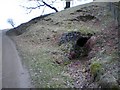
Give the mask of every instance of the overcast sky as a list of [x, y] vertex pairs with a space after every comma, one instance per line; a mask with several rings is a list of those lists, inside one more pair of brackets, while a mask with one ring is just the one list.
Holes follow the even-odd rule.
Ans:
[[[27, 10], [19, 5], [28, 6], [35, 6], [36, 4], [36, 2], [32, 2], [35, 0], [29, 2], [28, 0], [0, 0], [0, 13], [1, 11], [0, 18], [0, 31], [1, 29], [12, 28], [12, 26], [6, 21], [10, 18], [13, 19], [13, 20], [15, 24], [15, 26], [17, 26], [21, 24], [22, 23], [29, 21], [31, 19], [41, 15], [43, 10], [43, 7], [39, 9], [33, 10], [30, 14], [29, 11], [30, 10]], [[65, 2], [60, 0], [56, 0], [58, 1], [52, 5], [57, 8], [59, 11], [64, 9], [65, 5]], [[94, 1], [92, 0], [74, 0], [74, 2], [71, 2], [71, 6], [75, 6], [90, 2]], [[51, 9], [46, 7], [44, 13], [42, 14], [45, 14], [50, 13], [55, 11]], [[47, 1], [49, 4], [51, 0], [44, 0]], [[28, 12], [29, 14], [27, 14]]]

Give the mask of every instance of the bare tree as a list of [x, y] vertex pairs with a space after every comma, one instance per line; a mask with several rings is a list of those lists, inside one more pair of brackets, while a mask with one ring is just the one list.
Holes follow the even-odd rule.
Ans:
[[[53, 7], [45, 2], [45, 1], [42, 0], [42, 1], [44, 4], [45, 5], [54, 10], [57, 12], [59, 11], [54, 7]], [[57, 0], [55, 0], [55, 1], [56, 1]]]
[[[48, 2], [45, 2], [45, 0], [35, 0], [34, 2], [36, 2], [36, 6], [30, 6], [30, 7], [22, 6], [22, 7], [26, 8], [27, 10], [29, 10], [29, 14], [33, 9], [37, 9], [38, 8], [40, 9], [41, 7], [44, 7], [43, 12], [44, 12], [45, 7], [48, 7], [54, 10], [55, 12], [58, 12], [58, 10], [56, 9], [57, 8], [52, 6], [58, 0], [51, 0], [51, 2], [49, 2], [49, 5]], [[71, 0], [63, 0], [64, 1], [66, 2], [66, 5], [64, 9], [70, 8], [70, 2]], [[61, 0], [62, 1], [62, 0]]]
[[13, 19], [10, 18], [6, 21], [13, 27], [15, 27], [15, 23], [14, 23]]
[[34, 9], [40, 8], [39, 9], [41, 8], [39, 7], [46, 7], [46, 6], [52, 9], [56, 12], [58, 12], [58, 10], [54, 7], [52, 6], [54, 2], [55, 4], [56, 0], [51, 0], [51, 3], [49, 4], [43, 0], [36, 0], [35, 3], [36, 1], [36, 6], [29, 7], [23, 6], [21, 7], [23, 7], [30, 10], [29, 13]]

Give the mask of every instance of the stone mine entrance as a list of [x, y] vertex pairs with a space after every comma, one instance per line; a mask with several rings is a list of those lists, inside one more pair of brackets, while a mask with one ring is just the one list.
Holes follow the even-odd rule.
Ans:
[[59, 46], [62, 47], [64, 53], [65, 50], [65, 53], [63, 54], [67, 54], [69, 58], [70, 56], [71, 60], [74, 55], [74, 58], [78, 58], [80, 56], [84, 56], [88, 55], [88, 50], [91, 50], [87, 47], [85, 47], [86, 44], [89, 39], [91, 38], [92, 34], [81, 34], [81, 32], [71, 31], [72, 32], [64, 33], [62, 34], [59, 41]]
[[81, 46], [79, 47], [83, 47], [86, 43], [88, 40], [89, 39], [91, 38], [89, 37], [81, 37], [76, 41], [76, 45]]

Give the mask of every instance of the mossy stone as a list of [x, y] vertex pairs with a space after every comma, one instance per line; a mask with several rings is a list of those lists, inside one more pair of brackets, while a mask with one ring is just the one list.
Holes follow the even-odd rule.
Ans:
[[100, 62], [93, 62], [90, 67], [91, 73], [94, 74], [95, 74], [102, 69], [102, 66]]
[[102, 69], [102, 67], [101, 63], [96, 61], [97, 62], [93, 62], [90, 67], [91, 74], [94, 76], [97, 74], [99, 74]]

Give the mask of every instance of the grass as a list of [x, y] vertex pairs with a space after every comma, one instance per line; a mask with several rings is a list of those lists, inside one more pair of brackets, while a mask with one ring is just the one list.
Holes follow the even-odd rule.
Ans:
[[80, 28], [77, 30], [83, 34], [87, 34], [89, 33], [93, 34], [99, 31], [97, 30], [95, 30], [89, 27], [86, 27], [84, 26]]
[[75, 25], [72, 23], [68, 23], [67, 25], [66, 23], [65, 30], [66, 31], [77, 31], [82, 33], [83, 34], [88, 34], [89, 33], [94, 34], [100, 32], [99, 30], [93, 29], [94, 28], [90, 26], [80, 25]]
[[101, 63], [99, 62], [92, 62], [91, 67], [90, 65], [90, 69], [93, 76], [94, 75], [98, 74], [98, 71], [99, 73], [102, 69]]
[[92, 61], [91, 65], [90, 66], [91, 75], [92, 73], [93, 77], [96, 76], [98, 77], [95, 79], [99, 80], [100, 78], [101, 76], [102, 78], [102, 74], [103, 75], [110, 72], [113, 77], [117, 79], [118, 79], [117, 75], [118, 77], [117, 73], [118, 75], [118, 68], [117, 64], [119, 59], [117, 58], [119, 58], [117, 52], [118, 51], [112, 51], [112, 53], [108, 55], [103, 49], [102, 51], [98, 52], [100, 53], [97, 53], [95, 57], [91, 59]]
[[28, 67], [30, 71], [30, 73], [32, 80], [33, 85], [37, 88], [62, 88], [60, 87], [65, 88], [71, 87], [73, 86], [72, 84], [73, 80], [70, 76], [66, 71], [67, 71], [67, 66], [61, 66], [54, 63], [53, 64], [53, 59], [55, 58], [51, 57], [48, 53], [46, 53], [44, 49], [40, 48], [42, 49], [37, 50], [35, 53], [25, 52], [25, 50], [23, 54], [22, 52], [23, 58], [24, 61], [25, 59], [24, 63], [27, 64]]
[[[23, 63], [25, 63], [28, 67], [32, 80], [32, 82], [36, 89], [37, 88], [67, 88], [74, 87], [73, 82], [73, 78], [67, 73], [67, 69], [68, 69], [67, 65], [59, 65], [53, 62], [57, 59], [58, 61], [57, 55], [54, 55], [55, 57], [49, 53], [46, 52], [51, 51], [49, 52], [54, 51], [54, 48], [58, 53], [55, 46], [51, 46], [53, 45], [53, 42], [46, 41], [47, 36], [52, 37], [53, 33], [52, 30], [59, 31], [59, 32], [78, 31], [82, 33], [83, 34], [89, 34], [87, 33], [95, 34], [93, 33], [100, 34], [104, 34], [100, 30], [105, 28], [109, 23], [112, 20], [107, 16], [103, 18], [102, 19], [99, 24], [100, 24], [99, 28], [93, 27], [95, 26], [89, 26], [93, 24], [87, 23], [89, 24], [85, 24], [85, 23], [68, 21], [64, 21], [65, 23], [61, 22], [63, 23], [62, 25], [58, 27], [54, 26], [49, 26], [48, 28], [47, 24], [43, 25], [40, 22], [40, 25], [37, 25], [31, 26], [29, 31], [20, 36], [20, 39], [18, 39], [18, 43], [19, 50], [21, 50], [21, 52], [23, 59]], [[91, 72], [94, 74], [101, 74], [98, 72], [102, 70], [101, 69], [105, 68], [106, 71], [102, 73], [106, 73], [107, 71], [111, 71], [110, 68], [115, 67], [115, 71], [116, 69], [115, 65], [113, 66], [114, 63], [116, 63], [116, 53], [111, 56], [106, 55], [104, 51], [101, 51], [97, 52], [93, 61], [91, 65]], [[70, 45], [65, 46], [64, 44], [63, 46], [59, 47], [60, 50], [67, 53], [68, 49], [69, 49]], [[101, 43], [102, 37], [101, 39], [97, 41], [97, 42], [102, 45], [102, 41]], [[67, 64], [69, 63], [65, 57], [66, 62], [64, 63]], [[117, 72], [112, 72], [116, 75], [114, 76], [117, 76], [116, 73]], [[36, 47], [36, 46], [40, 46], [41, 47]], [[23, 40], [19, 41], [21, 39]], [[60, 60], [62, 59], [63, 60], [61, 57]], [[111, 57], [113, 56], [114, 58]], [[21, 43], [21, 47], [20, 45]], [[99, 44], [98, 46], [100, 46]], [[110, 65], [111, 63], [111, 67]], [[58, 49], [58, 46], [57, 47]]]

